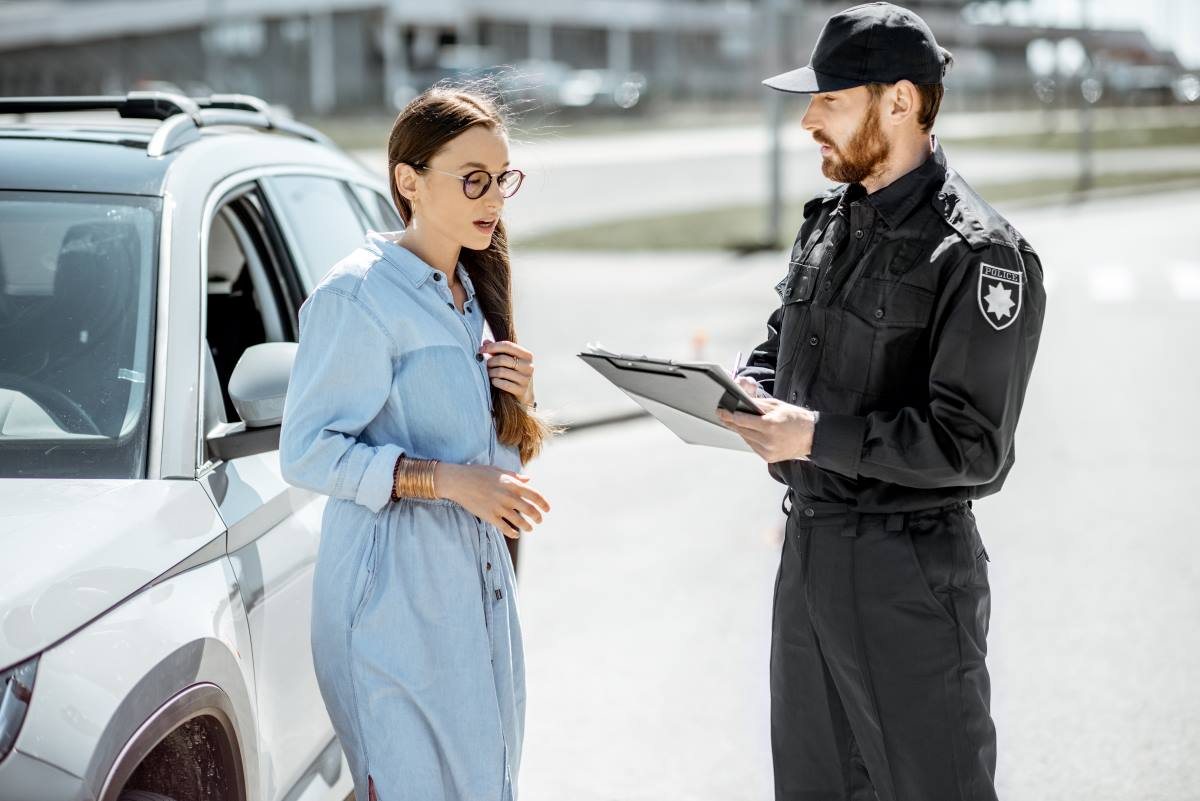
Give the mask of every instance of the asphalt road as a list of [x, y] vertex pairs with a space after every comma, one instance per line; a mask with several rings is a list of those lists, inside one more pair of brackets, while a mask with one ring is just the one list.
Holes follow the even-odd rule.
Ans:
[[[1200, 635], [1200, 525], [1193, 505], [1200, 489], [1195, 412], [1200, 396], [1200, 191], [1094, 202], [1081, 207], [1012, 208], [1006, 212], [1042, 254], [1049, 289], [1048, 318], [1018, 437], [1018, 460], [1004, 491], [975, 508], [992, 560], [993, 609], [990, 657], [999, 741], [999, 791], [1007, 801], [1185, 801], [1200, 798]], [[770, 598], [783, 519], [777, 507], [782, 490], [752, 455], [685, 446], [651, 420], [568, 434], [529, 469], [555, 509], [522, 546], [522, 605], [529, 674], [529, 719], [521, 786], [523, 801], [675, 800], [736, 801], [771, 797], [766, 674]], [[523, 254], [517, 262], [519, 324], [539, 360], [539, 398], [570, 416], [623, 400], [571, 356], [588, 339], [620, 349], [689, 356], [696, 330], [706, 331], [708, 356], [722, 362], [757, 342], [774, 297], [770, 288], [785, 268], [782, 253], [737, 260], [727, 256], [684, 254], [649, 256]]]

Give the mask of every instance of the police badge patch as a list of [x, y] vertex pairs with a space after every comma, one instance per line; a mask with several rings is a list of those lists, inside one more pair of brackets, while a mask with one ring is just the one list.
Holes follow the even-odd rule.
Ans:
[[997, 330], [1003, 330], [1015, 321], [1020, 311], [1024, 277], [1022, 273], [981, 263], [977, 296], [980, 310], [987, 321]]

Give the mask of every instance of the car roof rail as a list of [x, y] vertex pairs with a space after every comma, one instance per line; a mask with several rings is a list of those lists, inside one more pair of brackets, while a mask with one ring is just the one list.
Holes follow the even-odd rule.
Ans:
[[194, 98], [175, 93], [134, 91], [125, 95], [101, 96], [61, 96], [0, 98], [0, 114], [19, 114], [99, 110], [115, 110], [122, 118], [162, 120], [164, 124], [156, 130], [147, 147], [147, 155], [160, 156], [200, 138], [200, 128], [208, 126], [231, 125], [285, 133], [327, 146], [334, 146], [332, 140], [311, 127], [277, 115], [265, 101], [254, 96], [237, 94], [215, 94], [208, 97]]

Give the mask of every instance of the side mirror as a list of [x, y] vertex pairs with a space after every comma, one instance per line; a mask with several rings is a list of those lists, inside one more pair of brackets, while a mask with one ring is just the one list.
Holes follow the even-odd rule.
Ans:
[[207, 446], [212, 457], [226, 460], [277, 450], [287, 388], [297, 348], [297, 343], [265, 343], [249, 347], [238, 360], [228, 384], [229, 397], [243, 422], [225, 424], [214, 429], [207, 437]]

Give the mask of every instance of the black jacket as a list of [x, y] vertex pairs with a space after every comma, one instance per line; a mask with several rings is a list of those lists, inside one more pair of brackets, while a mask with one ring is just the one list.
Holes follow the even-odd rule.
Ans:
[[[787, 276], [777, 287], [783, 305], [768, 319], [769, 338], [756, 348], [741, 374], [755, 377], [775, 398], [818, 411], [811, 458], [773, 464], [769, 471], [802, 499], [848, 503], [860, 511], [907, 511], [983, 497], [1000, 489], [1014, 461], [1014, 434], [1038, 345], [1045, 307], [1042, 266], [1029, 243], [950, 168], [939, 145], [925, 163], [882, 190], [851, 204], [860, 187], [838, 187], [806, 203]], [[859, 234], [863, 213], [872, 225]]]

